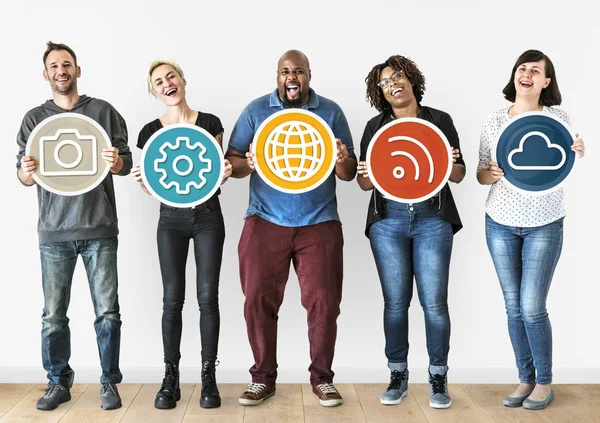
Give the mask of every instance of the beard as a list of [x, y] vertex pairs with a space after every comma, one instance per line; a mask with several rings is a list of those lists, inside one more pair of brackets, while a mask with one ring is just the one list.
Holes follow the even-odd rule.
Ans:
[[301, 107], [304, 100], [305, 99], [303, 94], [300, 90], [298, 97], [294, 99], [290, 99], [288, 96], [287, 90], [284, 90], [284, 94], [281, 98], [282, 104], [287, 107], [295, 108], [299, 108]]
[[50, 81], [51, 88], [53, 92], [63, 95], [67, 95], [71, 93], [75, 90], [77, 82], [76, 78], [73, 78], [68, 85], [64, 86], [59, 86], [52, 78]]

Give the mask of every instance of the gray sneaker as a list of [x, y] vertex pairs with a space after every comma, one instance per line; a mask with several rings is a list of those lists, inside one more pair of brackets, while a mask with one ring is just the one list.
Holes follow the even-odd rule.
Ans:
[[101, 408], [105, 410], [109, 410], [121, 408], [122, 404], [121, 400], [116, 384], [112, 383], [103, 383], [101, 387], [100, 395], [101, 399]]
[[438, 409], [445, 409], [450, 407], [452, 403], [451, 399], [449, 395], [447, 383], [447, 371], [443, 374], [433, 374], [429, 371], [430, 399], [430, 407]]
[[49, 382], [45, 391], [44, 395], [37, 401], [36, 408], [40, 410], [52, 410], [58, 407], [58, 405], [67, 401], [71, 400], [70, 390], [62, 385]]
[[403, 398], [407, 396], [408, 392], [408, 381], [409, 371], [407, 370], [402, 371], [396, 370], [392, 370], [390, 378], [390, 383], [385, 392], [381, 395], [380, 400], [381, 404], [388, 405], [392, 405], [399, 404]]

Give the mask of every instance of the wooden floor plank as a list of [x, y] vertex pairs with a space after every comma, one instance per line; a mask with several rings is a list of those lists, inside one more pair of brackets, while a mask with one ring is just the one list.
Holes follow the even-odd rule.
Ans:
[[248, 386], [244, 384], [221, 384], [218, 386], [222, 402], [220, 408], [204, 409], [200, 407], [199, 402], [201, 391], [201, 384], [197, 384], [195, 388], [183, 419], [183, 423], [242, 423], [244, 420], [244, 408], [238, 402], [238, 397]]
[[180, 423], [183, 419], [195, 386], [194, 384], [181, 384], [181, 398], [177, 403], [176, 408], [169, 410], [159, 410], [154, 407], [154, 401], [156, 394], [160, 388], [161, 384], [144, 384], [129, 407], [121, 422], [126, 423]]
[[119, 384], [118, 388], [123, 404], [121, 408], [114, 410], [102, 410], [100, 399], [100, 384], [91, 384], [88, 388], [79, 398], [60, 421], [60, 423], [79, 423], [83, 422], [90, 423], [119, 423], [127, 412], [129, 407], [140, 390], [142, 385], [140, 384]]
[[453, 384], [449, 384], [448, 388], [452, 403], [451, 407], [447, 409], [432, 409], [429, 404], [430, 399], [429, 384], [409, 384], [409, 390], [414, 396], [422, 411], [429, 423], [479, 423], [488, 422], [488, 420], [479, 408], [467, 394], [460, 385]]
[[600, 396], [600, 384], [578, 384], [574, 385], [563, 385], [568, 388], [581, 398], [588, 402], [594, 409], [600, 409], [600, 404], [599, 400]]
[[600, 422], [600, 409], [595, 408], [584, 399], [567, 386], [563, 385], [553, 385], [553, 390], [555, 398], [553, 402], [543, 411], [548, 419], [553, 423], [574, 422]]
[[353, 384], [337, 384], [335, 385], [343, 398], [344, 402], [341, 406], [335, 407], [324, 407], [320, 405], [319, 400], [313, 395], [311, 385], [303, 383], [302, 387], [305, 419], [305, 423], [345, 423], [366, 422], [358, 396]]
[[71, 389], [71, 400], [60, 405], [57, 409], [50, 411], [42, 411], [36, 409], [36, 404], [39, 398], [43, 396], [47, 385], [37, 385], [10, 410], [0, 419], [1, 423], [21, 423], [25, 422], [46, 423], [56, 423], [62, 418], [73, 405], [84, 391], [88, 388], [89, 384], [75, 384]]
[[380, 397], [387, 387], [387, 384], [355, 384], [355, 388], [367, 422], [388, 423], [395, 423], [399, 422], [408, 423], [427, 423], [427, 419], [421, 410], [414, 397], [409, 391], [408, 396], [402, 399], [401, 403], [396, 405], [382, 405], [380, 402]]
[[[502, 404], [503, 398], [514, 391], [517, 385], [514, 384], [508, 385], [462, 384], [464, 390], [485, 415], [490, 423], [512, 423], [516, 422], [523, 423], [547, 423], [552, 422], [547, 415], [546, 410], [538, 411], [526, 410], [521, 407], [512, 408], [506, 407]], [[568, 423], [568, 421], [560, 422], [561, 423]]]
[[[245, 406], [244, 423], [279, 423], [283, 422], [290, 423], [304, 423], [304, 408], [302, 386], [299, 384], [278, 384], [276, 388], [276, 394], [258, 406]], [[238, 392], [238, 396], [244, 391]]]
[[0, 418], [3, 416], [21, 400], [31, 391], [37, 386], [34, 384], [0, 384]]

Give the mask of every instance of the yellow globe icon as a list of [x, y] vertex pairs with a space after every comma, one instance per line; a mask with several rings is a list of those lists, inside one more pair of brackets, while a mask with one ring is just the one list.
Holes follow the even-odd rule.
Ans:
[[306, 192], [315, 188], [327, 179], [333, 169], [336, 147], [335, 138], [329, 126], [316, 114], [300, 109], [290, 109], [276, 113], [265, 120], [255, 135], [253, 143], [256, 168], [259, 174], [270, 186], [283, 192], [294, 193]]

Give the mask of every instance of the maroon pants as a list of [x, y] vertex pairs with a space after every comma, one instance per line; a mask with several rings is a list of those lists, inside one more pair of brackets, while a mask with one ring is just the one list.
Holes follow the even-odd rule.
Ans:
[[334, 374], [331, 368], [334, 355], [337, 327], [336, 321], [340, 311], [343, 273], [343, 239], [340, 221], [330, 221], [302, 227], [284, 227], [269, 222], [253, 214], [246, 219], [238, 248], [242, 289], [245, 296], [244, 312], [249, 340], [253, 352], [255, 363], [250, 370], [254, 383], [275, 383], [277, 376], [277, 330], [278, 312], [283, 300], [284, 292], [289, 273], [290, 261], [294, 265], [299, 281], [302, 305], [307, 310], [308, 330], [311, 364], [309, 368], [311, 384], [332, 383]]

